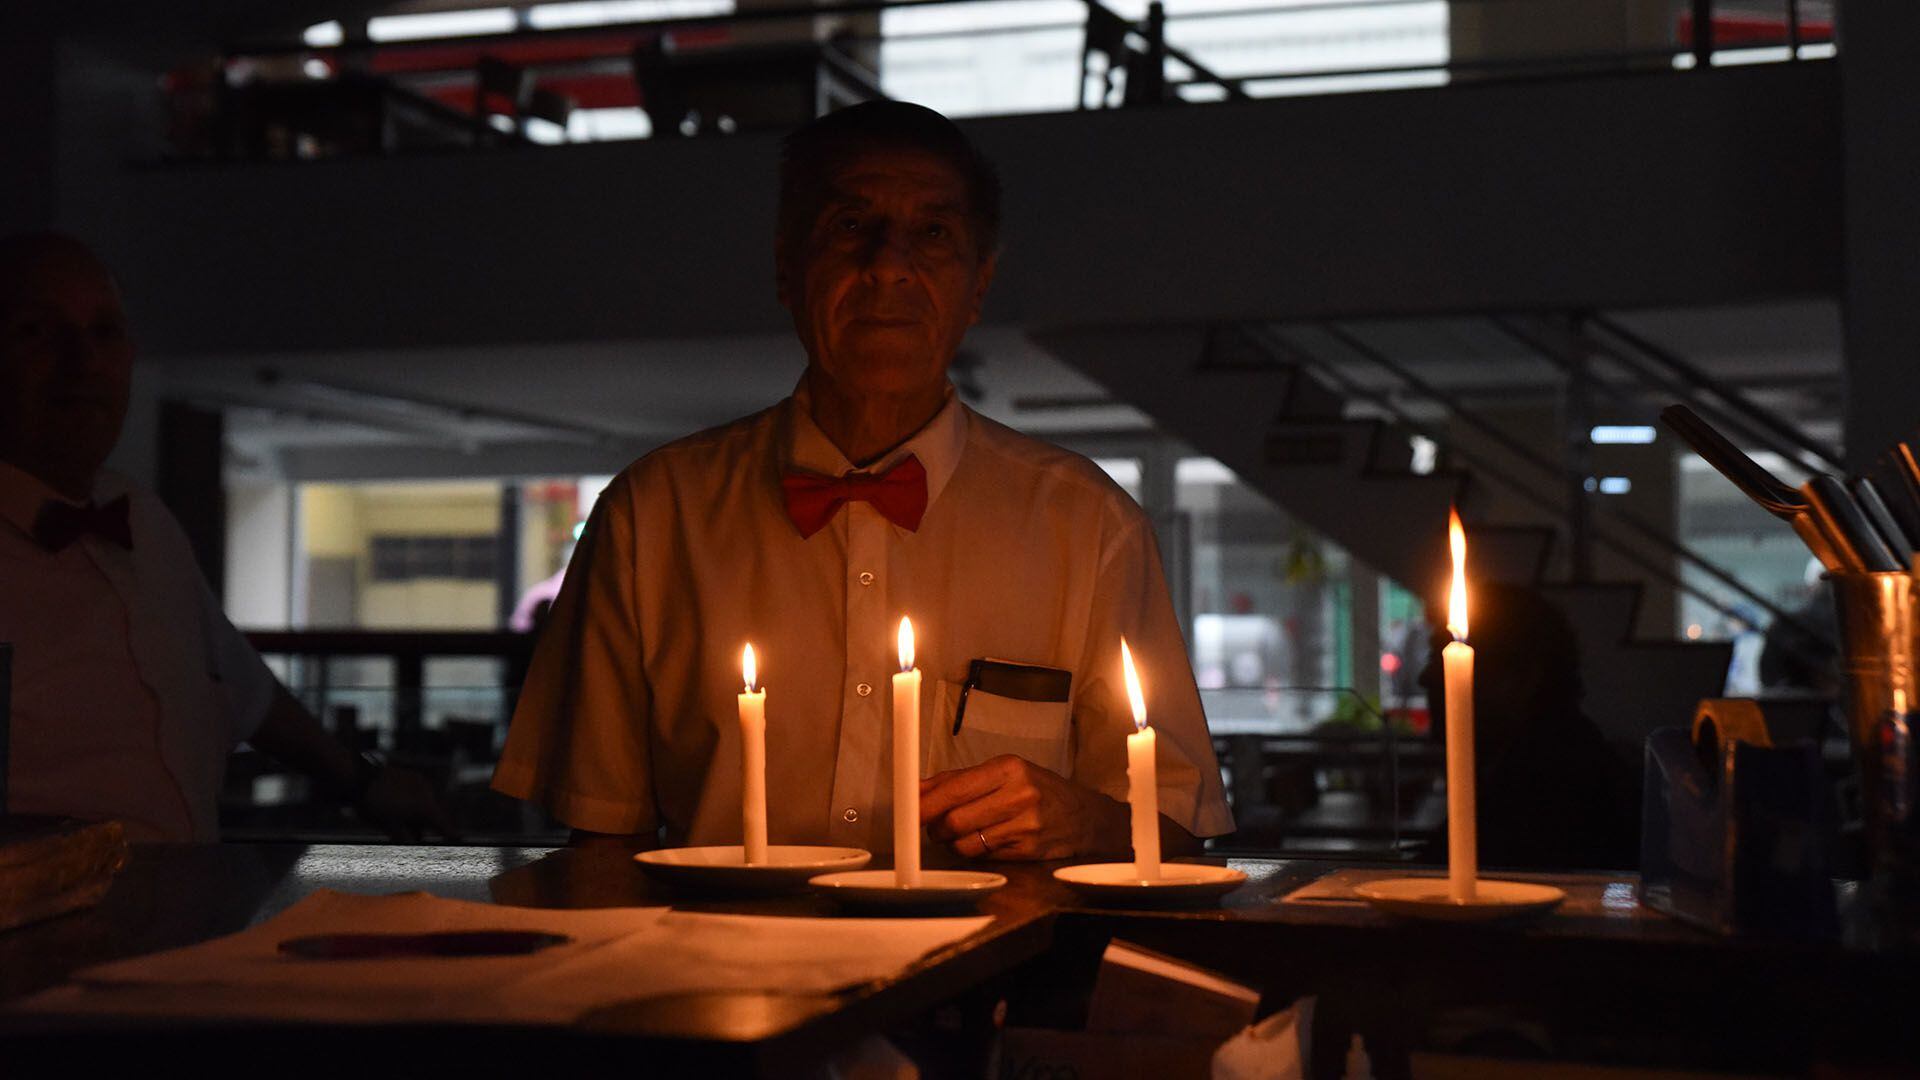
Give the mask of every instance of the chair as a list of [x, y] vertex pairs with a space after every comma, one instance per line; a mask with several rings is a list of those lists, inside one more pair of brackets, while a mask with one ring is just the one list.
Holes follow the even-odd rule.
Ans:
[[643, 107], [652, 121], [654, 137], [665, 138], [744, 129], [793, 127], [848, 104], [884, 97], [875, 74], [847, 52], [843, 42], [807, 40], [675, 51], [662, 38], [640, 44], [633, 52], [634, 75]]
[[[532, 73], [524, 68], [492, 56], [483, 55], [475, 63], [475, 94], [473, 111], [474, 133], [473, 143], [477, 147], [498, 141], [501, 134], [509, 134], [517, 138], [521, 135], [521, 125], [534, 90]], [[495, 115], [508, 117], [512, 122], [511, 131], [503, 132], [490, 122]]]
[[523, 115], [528, 119], [539, 119], [554, 124], [565, 132], [576, 105], [574, 99], [562, 93], [536, 86], [530, 93]]
[[[1124, 73], [1121, 107], [1163, 103], [1170, 99], [1164, 71], [1167, 57], [1164, 6], [1157, 1], [1150, 5], [1146, 25], [1138, 27], [1094, 0], [1089, 0], [1087, 21], [1083, 41], [1079, 109], [1103, 108], [1112, 94], [1115, 72]], [[1087, 83], [1092, 74], [1092, 62], [1096, 53], [1104, 58], [1097, 98], [1091, 106], [1087, 100]], [[1144, 50], [1134, 48], [1127, 39], [1137, 32], [1147, 41]]]

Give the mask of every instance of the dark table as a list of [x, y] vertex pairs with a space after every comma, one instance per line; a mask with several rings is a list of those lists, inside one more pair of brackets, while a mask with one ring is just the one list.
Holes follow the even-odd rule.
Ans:
[[[981, 932], [916, 964], [896, 978], [839, 995], [709, 994], [636, 1002], [592, 1014], [571, 1028], [395, 1025], [342, 1031], [313, 1025], [101, 1026], [90, 1021], [71, 1030], [50, 1030], [44, 1021], [0, 1018], [0, 1075], [14, 1077], [27, 1062], [67, 1071], [79, 1063], [173, 1056], [202, 1073], [259, 1072], [269, 1061], [274, 1075], [409, 1074], [420, 1072], [522, 1073], [527, 1054], [558, 1067], [569, 1062], [598, 1070], [619, 1059], [644, 1060], [653, 1071], [788, 1076], [868, 1034], [902, 1023], [1045, 952], [1058, 899], [1043, 876], [1023, 875], [980, 906], [994, 921]], [[0, 935], [0, 1001], [52, 986], [85, 966], [195, 943], [264, 922], [320, 888], [373, 894], [420, 890], [450, 899], [555, 908], [669, 905], [685, 910], [777, 915], [833, 916], [835, 904], [810, 895], [735, 900], [675, 893], [646, 878], [626, 851], [610, 848], [555, 849], [320, 845], [223, 844], [141, 846], [98, 908]]]
[[[594, 1014], [571, 1028], [392, 1027], [343, 1029], [294, 1026], [57, 1031], [0, 1017], [0, 1073], [25, 1075], [31, 1061], [64, 1069], [136, 1053], [189, 1062], [201, 1073], [271, 1070], [278, 1075], [522, 1072], [530, 1054], [552, 1068], [608, 1069], [643, 1061], [653, 1071], [793, 1076], [868, 1033], [896, 1029], [955, 1001], [1011, 999], [1013, 1022], [1070, 1026], [1080, 1020], [1099, 953], [1114, 936], [1206, 965], [1259, 988], [1269, 1009], [1305, 994], [1318, 994], [1315, 1064], [1335, 1076], [1350, 1030], [1367, 1036], [1379, 1077], [1406, 1075], [1407, 1051], [1439, 1045], [1506, 1055], [1535, 1052], [1543, 1039], [1553, 1055], [1578, 1060], [1798, 1074], [1821, 1062], [1897, 1065], [1920, 1062], [1920, 1041], [1906, 1015], [1920, 1004], [1920, 959], [1852, 947], [1723, 939], [1630, 906], [1631, 876], [1617, 878], [1607, 910], [1557, 914], [1523, 926], [1478, 928], [1406, 923], [1349, 903], [1282, 903], [1284, 895], [1345, 863], [1235, 859], [1252, 880], [1215, 908], [1145, 911], [1087, 908], [1049, 876], [1052, 865], [999, 865], [1010, 885], [982, 902], [990, 926], [887, 981], [838, 995], [725, 994], [636, 1002]], [[832, 916], [837, 910], [822, 898], [719, 899], [664, 892], [620, 850], [229, 844], [141, 847], [98, 909], [0, 935], [0, 1001], [50, 986], [81, 967], [230, 934], [276, 914], [319, 888], [377, 894], [416, 889], [455, 899], [562, 908], [668, 904], [688, 910]]]
[[[1057, 919], [1052, 949], [1027, 992], [1038, 1024], [1071, 1027], [1076, 1016], [1043, 1003], [1074, 1002], [1073, 989], [1088, 982], [1107, 941], [1116, 937], [1211, 968], [1262, 991], [1262, 1014], [1308, 994], [1317, 995], [1312, 1059], [1317, 1075], [1339, 1077], [1350, 1034], [1361, 1033], [1373, 1051], [1374, 1074], [1387, 1080], [1408, 1075], [1408, 1053], [1424, 1049], [1496, 1057], [1536, 1057], [1637, 1067], [1802, 1076], [1820, 1065], [1860, 1066], [1875, 1076], [1920, 1074], [1920, 955], [1841, 944], [1725, 938], [1636, 905], [1633, 873], [1541, 875], [1570, 886], [1575, 898], [1549, 917], [1510, 925], [1452, 925], [1392, 919], [1360, 903], [1283, 903], [1282, 897], [1332, 871], [1359, 867], [1318, 861], [1234, 860], [1252, 879], [1214, 910], [1144, 912], [1082, 909]], [[1845, 886], [1842, 907], [1852, 908], [1854, 888]]]

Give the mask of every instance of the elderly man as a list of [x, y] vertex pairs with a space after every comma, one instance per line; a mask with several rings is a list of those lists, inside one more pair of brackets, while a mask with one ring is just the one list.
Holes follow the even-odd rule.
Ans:
[[904, 614], [914, 622], [923, 689], [921, 816], [930, 834], [962, 857], [1047, 859], [1128, 849], [1125, 734], [1135, 729], [1121, 682], [1121, 636], [1139, 659], [1157, 739], [1163, 845], [1180, 853], [1233, 825], [1146, 516], [1091, 462], [982, 418], [956, 400], [946, 369], [980, 310], [995, 270], [1000, 196], [994, 170], [950, 121], [921, 107], [885, 101], [844, 109], [794, 134], [785, 145], [775, 258], [777, 289], [808, 357], [794, 396], [761, 413], [665, 446], [628, 467], [605, 491], [591, 519], [532, 665], [494, 781], [500, 791], [539, 802], [582, 834], [616, 834], [631, 844], [723, 844], [740, 842], [740, 738], [735, 716], [743, 644], [754, 645], [767, 695], [767, 795], [771, 841], [890, 849], [889, 676], [898, 670], [894, 630]]
[[54, 233], [0, 237], [0, 641], [14, 645], [9, 810], [121, 821], [131, 841], [217, 841], [217, 799], [229, 753], [242, 740], [307, 774], [396, 835], [415, 835], [424, 824], [447, 828], [425, 779], [361, 759], [339, 744], [290, 696], [220, 610], [196, 567], [184, 533], [156, 497], [101, 467], [119, 437], [127, 407], [134, 349], [115, 282], [101, 262], [79, 242]]

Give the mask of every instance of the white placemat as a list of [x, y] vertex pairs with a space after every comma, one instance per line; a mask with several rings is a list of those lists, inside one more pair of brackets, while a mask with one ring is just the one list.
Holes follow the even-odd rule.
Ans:
[[[638, 998], [685, 992], [726, 990], [833, 991], [896, 975], [925, 955], [985, 928], [989, 917], [899, 920], [786, 918], [678, 913], [663, 908], [531, 909], [442, 899], [422, 893], [370, 896], [322, 890], [260, 926], [202, 944], [82, 970], [66, 984], [15, 1004], [11, 1011], [45, 1015], [162, 1017], [333, 1022], [461, 1022], [566, 1023], [595, 1008]], [[506, 957], [304, 960], [280, 954], [280, 941], [313, 934], [471, 930], [536, 930], [568, 935], [571, 942], [530, 955]]]

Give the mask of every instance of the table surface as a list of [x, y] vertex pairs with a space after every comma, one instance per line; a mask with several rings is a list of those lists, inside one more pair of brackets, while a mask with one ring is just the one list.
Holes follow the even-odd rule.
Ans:
[[[1784, 990], [1776, 1011], [1798, 1016], [1815, 984], [1888, 983], [1906, 1001], [1920, 1000], [1912, 960], [1840, 947], [1726, 940], [1634, 905], [1632, 875], [1556, 875], [1574, 895], [1565, 912], [1495, 930], [1420, 925], [1394, 920], [1356, 902], [1288, 902], [1287, 894], [1351, 863], [1234, 858], [1250, 880], [1215, 907], [1165, 910], [1090, 909], [1050, 874], [1058, 864], [993, 864], [1010, 882], [979, 905], [994, 921], [980, 933], [922, 960], [895, 978], [837, 995], [731, 994], [638, 1002], [586, 1018], [569, 1035], [646, 1040], [653, 1051], [677, 1049], [688, 1062], [714, 1060], [769, 1073], [916, 1016], [994, 978], [1058, 953], [1066, 970], [1092, 963], [1114, 935], [1203, 963], [1257, 985], [1278, 1005], [1299, 993], [1328, 993], [1347, 983], [1364, 996], [1418, 1011], [1412, 995], [1512, 991], [1515, 976], [1537, 981], [1541, 972], [1581, 973], [1572, 981], [1605, 998], [1637, 980], [1662, 982], [1644, 995], [1659, 1008], [1747, 976], [1801, 982]], [[453, 899], [536, 907], [578, 908], [669, 904], [684, 910], [833, 917], [835, 904], [813, 894], [742, 900], [674, 893], [649, 879], [622, 849], [226, 844], [140, 847], [97, 909], [0, 934], [0, 1001], [48, 987], [85, 966], [207, 940], [269, 919], [320, 888], [374, 894], [418, 890]], [[39, 1026], [0, 1023], [0, 1037], [55, 1039]], [[488, 1054], [494, 1034], [462, 1042], [473, 1054]], [[1572, 1010], [1592, 1008], [1577, 992], [1563, 1003]]]

